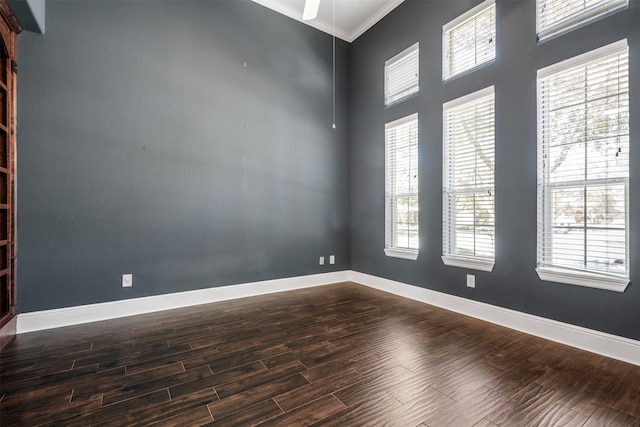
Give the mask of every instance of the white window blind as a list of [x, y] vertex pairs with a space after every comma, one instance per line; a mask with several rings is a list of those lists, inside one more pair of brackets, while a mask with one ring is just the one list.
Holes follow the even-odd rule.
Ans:
[[443, 260], [446, 265], [454, 265], [491, 271], [495, 255], [495, 202], [494, 177], [495, 163], [494, 88], [490, 87], [447, 103], [443, 107], [444, 128], [443, 161]]
[[419, 235], [418, 172], [418, 115], [414, 114], [385, 125], [385, 143], [386, 147], [385, 170], [386, 181], [385, 186], [385, 251], [388, 255], [392, 254], [387, 250], [400, 250], [417, 254], [419, 247]]
[[407, 98], [419, 91], [419, 43], [416, 43], [385, 62], [385, 105], [388, 106]]
[[444, 80], [492, 61], [495, 59], [496, 22], [496, 9], [494, 0], [487, 0], [454, 20], [443, 26], [443, 80]]
[[[538, 271], [542, 278], [551, 269], [552, 276], [548, 280], [624, 291], [629, 277], [628, 230], [629, 158], [629, 66], [627, 40], [623, 40], [538, 71]], [[583, 283], [582, 277], [589, 277], [590, 284]]]
[[543, 39], [554, 34], [568, 30], [628, 6], [628, 0], [537, 0], [537, 30], [539, 39]]

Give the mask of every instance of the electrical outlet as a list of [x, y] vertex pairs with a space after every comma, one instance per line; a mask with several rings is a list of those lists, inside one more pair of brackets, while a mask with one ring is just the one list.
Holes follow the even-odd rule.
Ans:
[[319, 265], [323, 265], [325, 264], [325, 260], [323, 256], [322, 255], [319, 259]]
[[467, 278], [467, 287], [474, 288], [475, 288], [475, 275], [469, 275], [468, 273]]
[[132, 274], [123, 274], [122, 277], [122, 287], [132, 287]]
[[331, 264], [335, 264], [335, 255], [330, 255], [329, 262]]

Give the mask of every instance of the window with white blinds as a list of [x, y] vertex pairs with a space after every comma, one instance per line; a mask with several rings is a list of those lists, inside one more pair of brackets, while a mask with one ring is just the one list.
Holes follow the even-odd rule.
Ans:
[[539, 39], [543, 39], [557, 33], [567, 31], [584, 24], [621, 9], [628, 5], [629, 0], [537, 0], [537, 31]]
[[384, 74], [385, 84], [384, 90], [385, 96], [385, 105], [388, 106], [403, 100], [419, 91], [419, 43], [414, 44], [385, 62]]
[[487, 0], [454, 20], [443, 26], [443, 80], [447, 79], [469, 70], [491, 62], [495, 59], [496, 21], [496, 9], [494, 0]]
[[495, 159], [495, 105], [494, 90], [493, 86], [444, 104], [443, 111], [444, 126], [443, 165], [443, 259], [444, 264], [489, 271], [493, 270], [495, 255], [495, 198], [494, 181]]
[[627, 41], [623, 40], [548, 67], [538, 71], [538, 274], [544, 280], [623, 291], [629, 282], [628, 198], [629, 192], [629, 62]]
[[413, 114], [385, 125], [385, 143], [386, 149], [385, 168], [385, 253], [389, 256], [393, 256], [410, 259], [416, 259], [418, 255], [419, 243], [419, 220], [418, 185], [418, 114]]

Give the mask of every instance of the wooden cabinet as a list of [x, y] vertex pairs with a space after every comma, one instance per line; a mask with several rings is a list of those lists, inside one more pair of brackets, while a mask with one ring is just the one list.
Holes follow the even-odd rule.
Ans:
[[15, 101], [16, 85], [15, 36], [22, 30], [5, 0], [0, 0], [0, 161], [0, 350], [15, 334], [15, 315], [16, 279], [15, 269], [16, 263], [15, 185], [16, 158], [15, 117], [16, 106]]

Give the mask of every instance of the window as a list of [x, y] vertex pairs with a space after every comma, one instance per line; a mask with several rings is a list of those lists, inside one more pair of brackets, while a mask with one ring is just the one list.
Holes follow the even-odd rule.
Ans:
[[571, 30], [577, 26], [584, 24], [621, 9], [628, 5], [628, 0], [537, 0], [537, 27], [538, 37], [540, 40], [558, 33]]
[[494, 0], [488, 0], [443, 26], [443, 80], [447, 79], [495, 60], [496, 12]]
[[419, 43], [416, 43], [385, 62], [385, 105], [388, 106], [403, 100], [419, 91]]
[[390, 256], [417, 260], [419, 245], [419, 226], [418, 181], [418, 115], [414, 114], [385, 125], [385, 134], [386, 156], [385, 163], [385, 235], [385, 253]]
[[629, 281], [628, 223], [629, 165], [629, 81], [627, 40], [618, 42], [554, 65], [538, 71], [538, 274], [544, 280], [620, 291], [624, 291]]
[[495, 167], [494, 142], [494, 88], [490, 87], [477, 92], [444, 104], [443, 191], [443, 262], [448, 265], [491, 271], [494, 265], [495, 251], [495, 210], [494, 171]]

